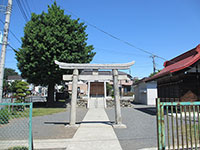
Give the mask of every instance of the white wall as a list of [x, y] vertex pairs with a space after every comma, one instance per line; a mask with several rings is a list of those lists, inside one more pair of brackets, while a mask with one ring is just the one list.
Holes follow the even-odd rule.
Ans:
[[156, 105], [156, 103], [155, 99], [157, 98], [157, 85], [156, 81], [152, 81], [150, 82], [146, 82], [148, 83], [142, 82], [141, 81], [138, 85], [134, 86], [135, 100], [135, 102], [147, 105]]
[[147, 100], [147, 105], [156, 105], [156, 100], [155, 100], [157, 97], [157, 85], [156, 81], [150, 81], [152, 82], [148, 82], [146, 83], [147, 87], [147, 96], [148, 102]]
[[147, 93], [146, 88], [146, 84], [144, 82], [140, 82], [139, 84], [134, 87], [135, 98], [135, 102], [145, 104], [147, 104], [147, 98], [146, 91]]
[[139, 103], [139, 99], [138, 88], [139, 90], [138, 85], [134, 85], [133, 89], [134, 93], [134, 101], [138, 103]]

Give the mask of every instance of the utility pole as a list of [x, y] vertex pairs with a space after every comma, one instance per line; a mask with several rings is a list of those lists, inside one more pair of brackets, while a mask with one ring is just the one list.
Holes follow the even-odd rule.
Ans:
[[153, 74], [154, 72], [155, 74], [156, 70], [155, 57], [157, 56], [154, 55], [149, 56], [152, 58], [153, 66]]
[[10, 20], [12, 5], [12, 0], [8, 0], [7, 8], [6, 11], [6, 15], [4, 27], [3, 39], [1, 52], [0, 63], [0, 103], [2, 103], [3, 87], [3, 80], [4, 74], [5, 58], [6, 51], [8, 36], [9, 28]]

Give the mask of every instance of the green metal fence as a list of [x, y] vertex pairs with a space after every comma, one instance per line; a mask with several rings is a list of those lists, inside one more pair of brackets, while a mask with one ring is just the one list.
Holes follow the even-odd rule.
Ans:
[[200, 113], [200, 102], [160, 102], [160, 100], [158, 97], [157, 102], [157, 124], [158, 144], [158, 148], [159, 150], [168, 149], [200, 149]]
[[32, 150], [32, 103], [0, 103], [0, 150], [10, 149], [18, 147], [18, 149], [22, 149], [26, 150], [27, 149]]

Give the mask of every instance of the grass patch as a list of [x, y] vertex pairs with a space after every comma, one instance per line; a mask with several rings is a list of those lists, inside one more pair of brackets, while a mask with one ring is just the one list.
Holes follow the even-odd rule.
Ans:
[[33, 110], [32, 116], [34, 117], [39, 116], [50, 115], [55, 113], [64, 112], [66, 111], [66, 108], [33, 108], [32, 112]]
[[[22, 110], [18, 110], [17, 107], [6, 107], [0, 110], [0, 125], [3, 124], [1, 125], [6, 124], [8, 124], [10, 120], [18, 118], [29, 118], [29, 112], [30, 114], [29, 108], [25, 108]], [[49, 115], [61, 112], [65, 112], [66, 110], [66, 108], [33, 108], [32, 111], [32, 115], [33, 117], [40, 116]]]
[[62, 102], [65, 103], [67, 101], [65, 100], [58, 100], [58, 102]]

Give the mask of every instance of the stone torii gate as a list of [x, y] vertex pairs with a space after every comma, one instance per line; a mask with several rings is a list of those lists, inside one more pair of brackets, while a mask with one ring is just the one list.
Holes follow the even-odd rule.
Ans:
[[[119, 68], [121, 70], [129, 69], [134, 63], [134, 61], [128, 63], [122, 64], [90, 64], [84, 63], [86, 64], [74, 63], [67, 63], [55, 61], [55, 64], [59, 65], [59, 68], [64, 69], [73, 69], [73, 75], [63, 75], [63, 79], [66, 80], [72, 80], [72, 97], [71, 101], [70, 118], [70, 123], [69, 121], [70, 126], [75, 126], [76, 120], [76, 111], [77, 93], [77, 87], [78, 81], [79, 79], [84, 80], [85, 77], [80, 75], [78, 70], [89, 69], [94, 69], [98, 70], [99, 69], [108, 70], [112, 70], [112, 74], [113, 74], [112, 78], [114, 87], [114, 91], [115, 109], [115, 123], [117, 126], [121, 126], [122, 125], [122, 121], [120, 105], [119, 82], [118, 84], [119, 78], [118, 72]], [[104, 79], [108, 79], [104, 76], [105, 77], [100, 77], [93, 75], [92, 76], [96, 79], [102, 78]]]

